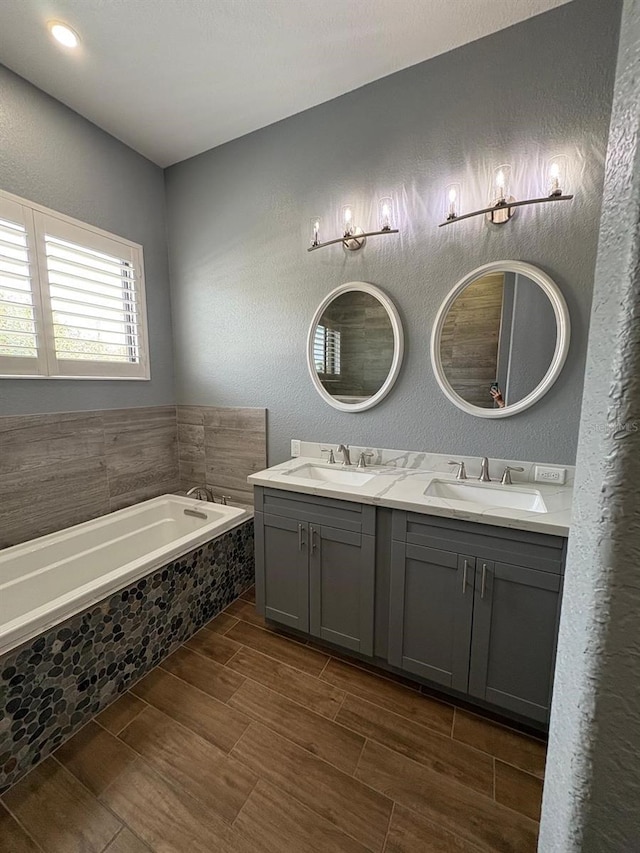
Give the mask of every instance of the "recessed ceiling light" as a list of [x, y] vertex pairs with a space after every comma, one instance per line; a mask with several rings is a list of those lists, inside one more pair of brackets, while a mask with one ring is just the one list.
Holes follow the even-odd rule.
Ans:
[[74, 48], [78, 45], [80, 40], [78, 34], [71, 28], [67, 25], [57, 21], [52, 21], [48, 23], [48, 27], [51, 33], [56, 40], [65, 47]]

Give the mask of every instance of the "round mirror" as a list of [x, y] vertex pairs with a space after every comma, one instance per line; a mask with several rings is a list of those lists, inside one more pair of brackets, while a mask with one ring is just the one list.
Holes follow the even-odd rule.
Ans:
[[440, 308], [434, 326], [431, 341], [431, 359], [436, 378], [445, 395], [459, 408], [478, 417], [493, 418], [507, 417], [529, 408], [545, 394], [556, 380], [563, 367], [569, 346], [570, 322], [566, 303], [557, 285], [544, 272], [529, 264], [516, 261], [501, 261], [484, 265], [470, 273], [454, 286]]
[[307, 362], [312, 381], [319, 394], [332, 406], [343, 411], [356, 412], [368, 409], [380, 402], [389, 392], [398, 376], [403, 354], [403, 331], [399, 315], [393, 303], [378, 287], [365, 282], [350, 282], [332, 290], [319, 306], [310, 325], [307, 347]]

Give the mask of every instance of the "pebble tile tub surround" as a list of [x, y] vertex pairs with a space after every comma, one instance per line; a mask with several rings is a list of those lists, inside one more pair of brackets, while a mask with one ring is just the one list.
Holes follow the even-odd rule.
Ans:
[[7, 789], [100, 711], [130, 687], [250, 586], [254, 578], [253, 520], [250, 520], [161, 568], [0, 658], [0, 793]]

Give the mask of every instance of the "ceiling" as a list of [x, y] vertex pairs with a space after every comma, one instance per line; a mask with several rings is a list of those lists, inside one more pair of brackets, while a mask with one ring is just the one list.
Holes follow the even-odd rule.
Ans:
[[[0, 0], [0, 62], [161, 166], [170, 165], [378, 79], [560, 5], [569, 0], [217, 0]], [[53, 18], [71, 25], [81, 36], [80, 46], [72, 51], [56, 45], [45, 26]]]

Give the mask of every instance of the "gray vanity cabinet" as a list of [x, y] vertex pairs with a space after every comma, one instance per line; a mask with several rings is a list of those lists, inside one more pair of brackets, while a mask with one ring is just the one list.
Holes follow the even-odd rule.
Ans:
[[547, 721], [549, 709], [561, 597], [562, 575], [508, 564], [478, 560], [476, 570], [469, 690], [470, 695], [532, 719]]
[[447, 519], [437, 519], [396, 510], [393, 517], [390, 585], [389, 664], [541, 723], [548, 721], [560, 606], [565, 543], [563, 538]]
[[256, 580], [256, 608], [266, 618], [367, 656], [373, 655], [375, 565], [375, 507], [266, 488], [255, 488]]
[[473, 606], [474, 558], [456, 553], [393, 540], [391, 560], [389, 630], [389, 663], [406, 671], [450, 688], [463, 692], [467, 691]]

